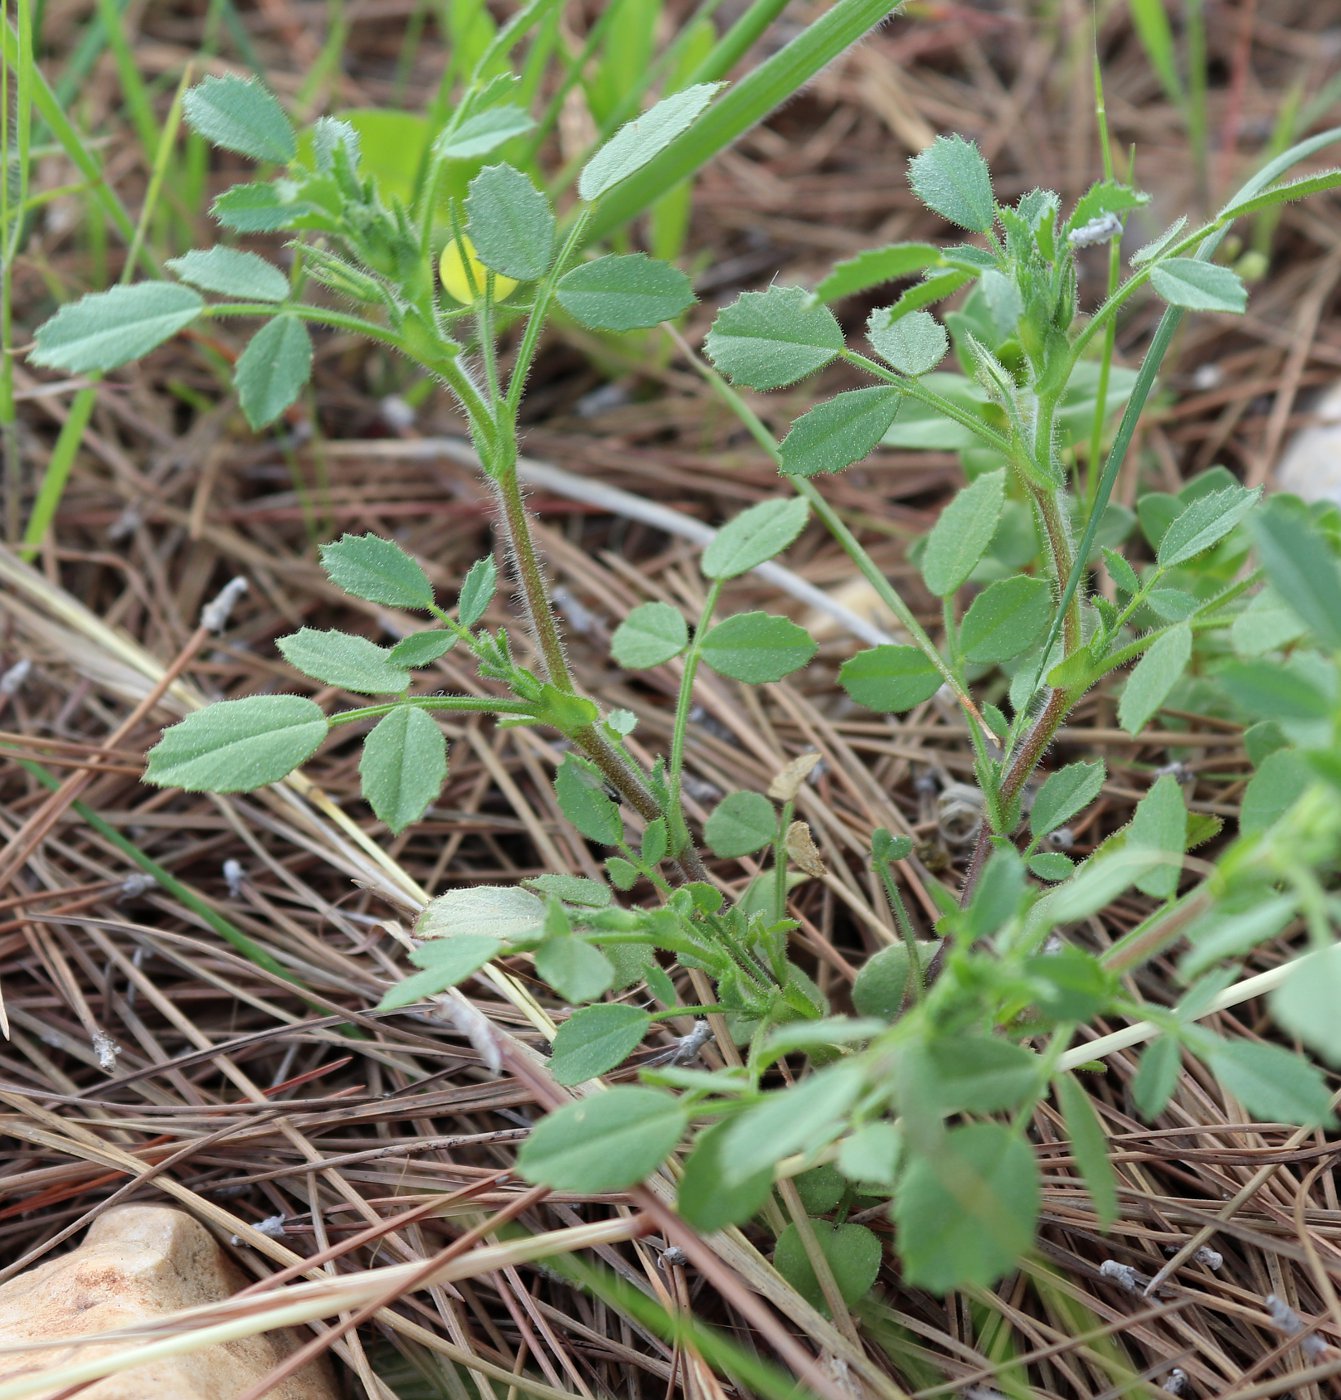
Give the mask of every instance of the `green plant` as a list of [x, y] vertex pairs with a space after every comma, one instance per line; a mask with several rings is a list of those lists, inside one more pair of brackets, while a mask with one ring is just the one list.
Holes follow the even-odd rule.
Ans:
[[[891, 1198], [905, 1277], [934, 1289], [992, 1282], [1032, 1245], [1041, 1189], [1024, 1125], [1054, 1090], [1101, 1219], [1114, 1219], [1118, 1197], [1098, 1118], [1075, 1072], [1103, 1052], [1078, 1034], [1101, 1017], [1122, 1019], [1150, 1041], [1136, 1089], [1143, 1113], [1160, 1112], [1186, 1052], [1201, 1058], [1252, 1113], [1329, 1122], [1331, 1097], [1317, 1066], [1276, 1046], [1220, 1040], [1196, 1021], [1269, 983], [1234, 983], [1234, 958], [1303, 914], [1314, 946], [1306, 962], [1270, 975], [1281, 1021], [1318, 1056], [1335, 1055], [1329, 1012], [1341, 973], [1330, 931], [1334, 903], [1317, 874], [1341, 856], [1332, 727], [1341, 636], [1336, 512], [1315, 520], [1280, 502], [1252, 524], [1264, 572], [1245, 567], [1254, 494], [1217, 470], [1126, 515], [1108, 503], [1164, 351], [1184, 310], [1242, 312], [1243, 284], [1210, 258], [1232, 220], [1341, 183], [1335, 172], [1276, 184], [1287, 168], [1341, 133], [1312, 138], [1270, 165], [1213, 220], [1189, 233], [1181, 222], [1132, 257], [1132, 273], [1087, 317], [1077, 303], [1076, 258], [1115, 237], [1144, 194], [1106, 178], [1066, 215], [1048, 190], [1001, 206], [975, 146], [943, 137], [911, 163], [912, 188], [977, 243], [892, 245], [841, 265], [818, 287], [747, 292], [716, 317], [702, 369], [776, 460], [795, 493], [756, 505], [722, 527], [700, 558], [707, 596], [694, 627], [663, 602], [636, 607], [613, 637], [615, 661], [631, 670], [681, 661], [670, 751], [647, 770], [626, 744], [637, 717], [603, 710], [571, 673], [517, 479], [517, 411], [546, 321], [555, 313], [613, 334], [674, 321], [694, 302], [688, 277], [668, 263], [627, 251], [586, 259], [582, 248], [661, 169], [682, 174], [736, 119], [739, 88], [714, 102], [715, 82], [685, 86], [615, 132], [581, 167], [574, 210], [561, 222], [540, 186], [513, 164], [486, 164], [440, 212], [439, 175], [457, 158], [486, 156], [527, 127], [507, 74], [474, 86], [434, 139], [428, 172], [411, 204], [387, 195], [361, 166], [359, 131], [338, 119], [317, 122], [307, 147], [264, 87], [212, 78], [186, 94], [185, 118], [201, 136], [285, 172], [222, 194], [215, 214], [229, 229], [296, 232], [292, 275], [253, 253], [218, 246], [171, 261], [177, 279], [120, 286], [65, 307], [38, 330], [34, 362], [88, 374], [131, 361], [201, 318], [254, 317], [263, 323], [236, 363], [237, 396], [253, 428], [275, 422], [309, 378], [311, 323], [357, 332], [412, 358], [454, 394], [498, 506], [499, 533], [535, 661], [522, 664], [506, 631], [480, 625], [497, 586], [495, 560], [480, 559], [446, 608], [421, 564], [387, 539], [347, 535], [321, 552], [328, 577], [349, 595], [427, 619], [393, 646], [307, 627], [279, 641], [287, 661], [318, 682], [374, 700], [330, 715], [299, 695], [257, 696], [213, 705], [168, 730], [149, 756], [148, 781], [195, 790], [238, 792], [281, 780], [313, 755], [333, 729], [369, 722], [360, 772], [372, 811], [396, 833], [415, 823], [443, 786], [448, 754], [435, 714], [492, 713], [502, 725], [543, 725], [569, 742], [553, 781], [560, 809], [581, 835], [607, 849], [607, 884], [553, 871], [516, 887], [448, 890], [419, 916], [413, 976], [387, 992], [383, 1011], [446, 992], [497, 958], [523, 954], [573, 1012], [555, 1037], [551, 1073], [561, 1085], [585, 1086], [622, 1063], [657, 1019], [710, 1014], [731, 1068], [708, 1072], [688, 1062], [703, 1037], [632, 1085], [582, 1093], [538, 1124], [517, 1159], [523, 1176], [558, 1189], [603, 1193], [638, 1184], [695, 1132], [679, 1186], [679, 1211], [705, 1232], [755, 1217], [779, 1191], [785, 1210], [774, 1261], [801, 1294], [836, 1313], [866, 1291], [881, 1255], [873, 1232], [842, 1217], [863, 1197]], [[853, 701], [884, 714], [906, 711], [946, 687], [962, 708], [985, 817], [961, 892], [934, 884], [937, 939], [918, 939], [892, 871], [913, 849], [905, 834], [873, 832], [871, 864], [889, 903], [890, 948], [857, 979], [858, 1017], [837, 1014], [791, 953], [790, 879], [824, 872], [808, 826], [797, 817], [807, 762], [784, 767], [767, 793], [728, 793], [704, 827], [707, 849], [725, 861], [765, 852], [766, 874], [735, 900], [715, 882], [681, 803], [686, 736], [698, 668], [750, 685], [777, 681], [812, 662], [817, 644], [789, 617], [723, 611], [731, 581], [788, 549], [814, 515], [839, 541], [912, 638], [850, 656], [839, 677]], [[1209, 876], [1184, 889], [1184, 854], [1218, 826], [1188, 812], [1174, 773], [1157, 778], [1127, 825], [1078, 866], [1045, 842], [1094, 802], [1106, 778], [1101, 761], [1070, 763], [1035, 786], [1036, 770], [1066, 717], [1091, 687], [1133, 663], [1117, 713], [1136, 735], [1182, 687], [1235, 714], [1281, 716], [1259, 739], [1242, 832]], [[943, 601], [945, 645], [937, 646], [813, 482], [859, 461], [883, 440], [959, 449], [969, 480], [929, 534], [918, 560], [928, 591]], [[873, 381], [811, 408], [777, 444], [733, 387], [784, 388], [841, 359]], [[1121, 310], [1148, 285], [1169, 307], [1138, 374], [1089, 360]], [[1133, 888], [1156, 903], [1150, 917], [1100, 955], [1058, 935]], [[922, 278], [866, 324], [873, 358], [852, 349], [828, 302], [915, 274]], [[1144, 1000], [1122, 976], [1183, 939], [1187, 990], [1175, 1007]], [[415, 692], [416, 673], [454, 647], [471, 653], [487, 695]], [[641, 983], [662, 1009], [603, 1003], [605, 993]], [[1078, 465], [1112, 431], [1107, 463], [1087, 490]], [[1155, 558], [1139, 567], [1116, 549], [1138, 527]], [[302, 296], [312, 282], [360, 307], [337, 311]], [[514, 323], [521, 334], [506, 377], [497, 338]], [[809, 1058], [811, 1071], [784, 1089], [775, 1067]], [[938, 322], [925, 308], [969, 287], [965, 302]], [[451, 299], [434, 282], [444, 242]], [[690, 1005], [665, 964], [689, 974]], [[1288, 657], [1272, 661], [1286, 617]], [[1091, 586], [1102, 560], [1112, 595]], [[953, 345], [959, 372], [938, 368]]]

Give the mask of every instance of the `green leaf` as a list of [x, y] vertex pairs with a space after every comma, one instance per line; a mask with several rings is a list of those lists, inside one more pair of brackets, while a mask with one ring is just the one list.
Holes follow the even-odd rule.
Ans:
[[1135, 881], [1136, 887], [1144, 893], [1159, 899], [1170, 899], [1177, 891], [1187, 836], [1187, 813], [1181, 788], [1173, 774], [1162, 775], [1140, 802], [1127, 832], [1128, 844], [1158, 851], [1170, 860]]
[[677, 1211], [688, 1224], [706, 1234], [750, 1221], [766, 1203], [772, 1191], [773, 1175], [771, 1162], [736, 1182], [727, 1178], [722, 1165], [722, 1152], [727, 1143], [732, 1120], [713, 1125], [701, 1134], [685, 1164], [677, 1199]]
[[844, 1063], [812, 1073], [795, 1085], [770, 1092], [727, 1124], [719, 1158], [724, 1185], [740, 1184], [794, 1152], [816, 1150], [834, 1136], [864, 1086], [864, 1071], [857, 1064]]
[[837, 263], [816, 289], [816, 295], [827, 303], [942, 264], [941, 248], [929, 243], [898, 243], [864, 251], [855, 256]]
[[1330, 1126], [1334, 1121], [1330, 1105], [1331, 1095], [1323, 1076], [1314, 1066], [1279, 1046], [1242, 1040], [1217, 1041], [1205, 1056], [1208, 1064], [1225, 1089], [1239, 1101], [1256, 1122], [1287, 1122], [1304, 1126]]
[[1234, 619], [1230, 634], [1235, 653], [1241, 657], [1257, 658], [1282, 649], [1306, 634], [1308, 629], [1295, 611], [1272, 584], [1266, 584]]
[[455, 129], [443, 133], [434, 144], [434, 153], [446, 159], [469, 160], [482, 157], [514, 137], [525, 134], [535, 127], [534, 119], [520, 107], [510, 104], [502, 104], [478, 112], [459, 123]]
[[1283, 663], [1267, 661], [1228, 663], [1216, 676], [1226, 693], [1237, 705], [1250, 714], [1275, 720], [1325, 720], [1332, 714], [1333, 693], [1314, 682], [1318, 679], [1330, 682], [1331, 676], [1315, 677], [1300, 665], [1302, 658], [1293, 657]]
[[548, 270], [554, 253], [555, 221], [548, 199], [525, 174], [508, 164], [486, 166], [470, 183], [466, 200], [467, 233], [479, 259], [490, 270], [518, 281], [536, 281]]
[[711, 580], [725, 580], [739, 576], [773, 558], [791, 545], [805, 527], [810, 509], [802, 498], [791, 498], [766, 501], [747, 509], [720, 529], [709, 542], [704, 552], [701, 565], [704, 576]]
[[1251, 490], [1240, 487], [1229, 487], [1194, 499], [1172, 522], [1160, 540], [1156, 561], [1163, 568], [1171, 568], [1187, 561], [1209, 548], [1231, 532], [1235, 527], [1255, 506], [1261, 495], [1261, 487]]
[[580, 938], [570, 934], [547, 939], [534, 953], [536, 972], [569, 1004], [586, 1003], [602, 995], [613, 984], [615, 973], [613, 965], [598, 948]]
[[164, 732], [158, 744], [148, 754], [144, 781], [160, 786], [181, 788], [187, 791], [232, 792], [250, 791], [282, 779], [313, 755], [325, 737], [328, 723], [321, 709], [308, 698], [289, 695], [253, 697], [213, 704], [192, 714]]
[[285, 165], [296, 156], [296, 141], [292, 126], [275, 97], [259, 82], [229, 75], [209, 78], [187, 91], [183, 103], [185, 118], [191, 129], [213, 145], [261, 161]]
[[687, 1124], [687, 1114], [675, 1097], [661, 1090], [637, 1086], [618, 1086], [564, 1106], [538, 1122], [517, 1157], [517, 1169], [524, 1179], [559, 1190], [586, 1194], [621, 1191], [640, 1183], [661, 1164], [677, 1144]]
[[1039, 1057], [1020, 1046], [1004, 1040], [982, 1036], [963, 1034], [936, 1038], [923, 1045], [909, 1045], [899, 1065], [899, 1078], [915, 1077], [920, 1089], [941, 1114], [998, 1112], [1018, 1108], [1037, 1092], [1041, 1082]]
[[397, 835], [421, 817], [441, 791], [447, 777], [447, 744], [443, 732], [427, 712], [415, 706], [401, 706], [387, 713], [365, 738], [360, 764], [361, 791], [377, 816]]
[[578, 193], [583, 200], [594, 201], [648, 163], [691, 125], [703, 111], [723, 83], [705, 83], [689, 87], [662, 100], [640, 116], [626, 123], [589, 160], [579, 176]]
[[320, 551], [322, 567], [335, 585], [349, 595], [389, 606], [426, 610], [433, 604], [433, 589], [422, 567], [395, 543], [371, 534], [360, 536], [346, 534], [338, 541], [322, 545]]
[[490, 555], [476, 561], [468, 571], [461, 588], [457, 603], [458, 623], [465, 628], [470, 628], [480, 621], [495, 595], [497, 583], [497, 570], [494, 558]]
[[1066, 1073], [1055, 1082], [1066, 1128], [1071, 1139], [1072, 1155], [1089, 1192], [1100, 1228], [1106, 1232], [1118, 1219], [1117, 1177], [1108, 1154], [1105, 1130], [1089, 1096], [1073, 1074]]
[[622, 842], [624, 834], [623, 822], [618, 806], [606, 794], [599, 773], [591, 766], [570, 753], [565, 755], [556, 775], [555, 788], [560, 808], [567, 820], [586, 838], [607, 845], [615, 846]]
[[967, 610], [961, 628], [961, 644], [966, 660], [974, 664], [1006, 661], [1039, 644], [1046, 631], [1052, 611], [1053, 597], [1051, 587], [1045, 580], [1027, 575], [1016, 575], [996, 581], [975, 598]]
[[778, 815], [772, 803], [760, 793], [742, 791], [728, 794], [708, 817], [704, 827], [705, 841], [714, 854], [723, 858], [737, 858], [751, 854], [774, 841], [778, 833]]
[[1149, 204], [1150, 196], [1118, 182], [1105, 180], [1095, 183], [1077, 203], [1064, 228], [1064, 233], [1081, 228], [1106, 214], [1119, 214]]
[[1315, 636], [1331, 650], [1341, 649], [1341, 575], [1327, 542], [1317, 528], [1294, 511], [1281, 499], [1253, 518], [1250, 528], [1262, 563], [1273, 585]]
[[928, 699], [940, 688], [943, 678], [930, 661], [917, 647], [885, 644], [858, 652], [843, 663], [839, 673], [840, 683], [855, 702], [879, 713], [895, 713], [910, 709]]
[[466, 935], [458, 938], [435, 940], [415, 949], [410, 960], [425, 970], [403, 980], [388, 990], [375, 1009], [381, 1013], [433, 997], [457, 985], [482, 967], [500, 952], [503, 946], [497, 939], [483, 935]]
[[545, 874], [528, 878], [524, 883], [529, 887], [547, 896], [552, 895], [560, 899], [564, 904], [592, 908], [607, 908], [612, 902], [612, 894], [608, 887], [595, 880], [564, 874]]
[[575, 1086], [597, 1077], [618, 1066], [639, 1046], [651, 1024], [651, 1016], [646, 1011], [624, 1004], [603, 1004], [581, 1008], [561, 1024], [555, 1037], [549, 1069], [555, 1080], [564, 1086]]
[[1075, 870], [1075, 864], [1070, 858], [1059, 852], [1039, 852], [1029, 859], [1028, 869], [1039, 878], [1051, 882], [1066, 880]]
[[616, 332], [652, 327], [676, 318], [696, 302], [690, 280], [680, 269], [642, 253], [605, 256], [573, 268], [560, 279], [555, 292], [560, 305], [579, 322], [593, 329]]
[[894, 1197], [894, 1215], [907, 1283], [943, 1293], [960, 1286], [990, 1287], [1011, 1270], [1018, 1258], [1032, 1246], [1040, 1204], [1038, 1171], [1031, 1148], [1013, 1131], [994, 1123], [979, 1123], [950, 1129], [933, 1154], [913, 1158]]
[[527, 890], [514, 886], [479, 885], [452, 890], [429, 901], [415, 923], [415, 936], [421, 939], [454, 938], [469, 935], [488, 935], [509, 943], [527, 942], [543, 931], [547, 905]]
[[284, 180], [282, 189], [270, 182], [258, 182], [235, 185], [218, 196], [211, 205], [211, 215], [224, 227], [236, 232], [250, 234], [273, 232], [292, 226], [293, 221], [309, 211], [309, 206], [286, 196], [290, 183]]
[[1129, 596], [1135, 595], [1139, 591], [1140, 585], [1139, 579], [1133, 568], [1124, 557], [1107, 547], [1101, 547], [1108, 573], [1120, 592]]
[[391, 661], [388, 650], [364, 638], [333, 630], [325, 631], [303, 627], [299, 632], [279, 638], [276, 645], [292, 666], [312, 678], [360, 694], [373, 695], [404, 692], [410, 685], [411, 677], [405, 669]]
[[62, 369], [77, 375], [109, 370], [143, 356], [195, 320], [204, 308], [204, 301], [191, 289], [170, 282], [143, 282], [128, 286], [117, 286], [63, 306], [35, 332], [35, 348], [28, 359], [35, 365]]
[[[901, 1015], [907, 997], [909, 976], [912, 960], [909, 949], [901, 942], [884, 947], [867, 959], [858, 972], [853, 984], [852, 999], [855, 1010], [863, 1017], [879, 1017], [891, 1023]], [[917, 955], [922, 966], [929, 962], [939, 945], [936, 941], [917, 944]]]
[[866, 1124], [840, 1143], [838, 1161], [839, 1170], [852, 1182], [862, 1185], [877, 1185], [887, 1189], [893, 1185], [902, 1153], [902, 1136], [898, 1128], [892, 1123], [877, 1121]]
[[795, 422], [780, 446], [780, 469], [785, 475], [808, 477], [836, 471], [864, 459], [878, 446], [899, 412], [903, 400], [900, 391], [891, 387], [874, 387], [842, 393], [810, 410]]
[[680, 654], [688, 644], [688, 629], [685, 619], [678, 609], [664, 602], [656, 601], [638, 605], [617, 628], [611, 640], [611, 652], [618, 665], [631, 670], [645, 669], [662, 664]]
[[166, 266], [182, 280], [204, 290], [246, 301], [284, 302], [288, 297], [290, 289], [288, 280], [278, 268], [256, 254], [222, 246], [217, 246], [207, 250], [193, 250], [178, 258], [168, 260]]
[[1341, 1068], [1341, 1038], [1337, 1032], [1337, 1016], [1341, 1001], [1341, 943], [1306, 954], [1298, 960], [1285, 981], [1271, 994], [1270, 1003], [1273, 1016], [1284, 1029], [1331, 1066]]
[[[882, 1250], [879, 1238], [866, 1226], [850, 1222], [838, 1225], [822, 1219], [811, 1219], [807, 1223], [828, 1266], [841, 1297], [850, 1308], [869, 1291], [879, 1272]], [[828, 1317], [829, 1309], [796, 1224], [786, 1226], [778, 1238], [773, 1259], [774, 1267], [793, 1288], [814, 1307]]]
[[802, 628], [788, 619], [756, 611], [731, 617], [711, 629], [702, 639], [701, 654], [703, 661], [720, 674], [750, 684], [759, 684], [776, 681], [807, 664], [817, 652], [817, 644]]
[[832, 312], [803, 288], [772, 286], [767, 291], [743, 293], [737, 300], [720, 311], [705, 341], [705, 351], [716, 367], [736, 383], [757, 389], [782, 388], [822, 369], [844, 348], [844, 335]]
[[[1256, 890], [1246, 903], [1241, 896], [1238, 900], [1217, 900], [1211, 910], [1186, 927], [1185, 936], [1191, 948], [1179, 962], [1179, 975], [1187, 981], [1280, 935], [1297, 913], [1297, 898], [1293, 895], [1266, 895]], [[1291, 800], [1301, 789], [1297, 784], [1291, 794]]]
[[1178, 257], [1164, 260], [1152, 266], [1150, 277], [1151, 284], [1160, 297], [1171, 305], [1197, 311], [1241, 314], [1246, 310], [1247, 291], [1240, 277], [1231, 269], [1195, 259]]
[[1106, 775], [1105, 765], [1101, 759], [1070, 764], [1050, 774], [1036, 793], [1030, 813], [1030, 828], [1034, 837], [1040, 839], [1063, 826], [1096, 798], [1102, 788]]
[[1174, 1093], [1181, 1070], [1181, 1046], [1176, 1038], [1163, 1034], [1148, 1045], [1142, 1053], [1139, 1066], [1132, 1082], [1132, 1096], [1138, 1110], [1147, 1122], [1153, 1122], [1163, 1111]]
[[1239, 815], [1240, 831], [1246, 834], [1265, 831], [1296, 803], [1308, 784], [1309, 770], [1301, 755], [1287, 747], [1268, 754], [1248, 783], [1243, 796]]
[[1161, 707], [1185, 670], [1191, 658], [1192, 644], [1191, 628], [1185, 623], [1170, 628], [1155, 641], [1138, 662], [1128, 679], [1118, 705], [1118, 720], [1127, 733], [1134, 735], [1141, 731]]
[[[1179, 217], [1172, 225], [1156, 238], [1136, 250], [1128, 260], [1133, 268], [1137, 268], [1153, 260], [1176, 239], [1188, 222], [1186, 215]], [[1163, 0], [1154, 0], [1154, 4], [1162, 10]]]
[[935, 369], [947, 353], [949, 346], [947, 333], [941, 323], [925, 311], [914, 311], [891, 320], [891, 307], [872, 311], [867, 323], [867, 336], [878, 355], [899, 372], [910, 377], [918, 377]]
[[394, 666], [416, 668], [427, 666], [450, 650], [457, 640], [456, 634], [442, 629], [430, 629], [406, 635], [387, 652], [387, 660]]
[[312, 359], [312, 343], [305, 324], [295, 315], [279, 315], [267, 323], [252, 338], [237, 361], [234, 377], [244, 414], [252, 429], [259, 429], [274, 421], [291, 405], [310, 376]]
[[947, 596], [964, 583], [983, 556], [994, 534], [1004, 505], [1005, 469], [1001, 468], [979, 477], [956, 496], [942, 512], [928, 538], [920, 566], [929, 589], [937, 597]]
[[1072, 945], [1065, 945], [1058, 952], [1035, 955], [1024, 960], [1024, 971], [1034, 984], [1034, 1004], [1053, 1020], [1088, 1021], [1104, 1012], [1115, 992], [1115, 981], [1094, 955]]
[[995, 222], [995, 205], [988, 166], [975, 144], [957, 135], [937, 137], [932, 145], [909, 162], [910, 185], [921, 202], [950, 222], [975, 232], [987, 233]]

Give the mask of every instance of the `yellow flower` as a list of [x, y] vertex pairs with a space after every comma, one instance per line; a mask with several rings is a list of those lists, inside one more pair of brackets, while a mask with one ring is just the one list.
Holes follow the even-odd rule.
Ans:
[[[483, 296], [488, 270], [477, 256], [470, 240], [463, 235], [460, 239], [449, 242], [442, 252], [439, 267], [439, 273], [444, 289], [455, 301], [470, 305], [478, 299], [471, 289], [472, 278], [479, 297]], [[500, 302], [506, 299], [517, 286], [516, 280], [495, 274], [494, 283], [494, 300]]]

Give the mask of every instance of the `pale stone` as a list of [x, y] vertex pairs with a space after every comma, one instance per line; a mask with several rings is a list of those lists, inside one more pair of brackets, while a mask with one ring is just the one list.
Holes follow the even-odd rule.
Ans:
[[[155, 1205], [128, 1205], [112, 1208], [95, 1221], [78, 1249], [32, 1268], [0, 1285], [0, 1346], [9, 1347], [130, 1327], [179, 1310], [224, 1300], [248, 1285], [249, 1281], [204, 1226], [181, 1210]], [[306, 1333], [268, 1332], [148, 1363], [107, 1377], [78, 1392], [83, 1400], [235, 1400], [283, 1362], [304, 1341]], [[122, 1352], [135, 1343], [123, 1341], [110, 1344], [0, 1353], [0, 1384], [34, 1372], [52, 1372], [68, 1364]], [[337, 1391], [324, 1360], [308, 1366], [267, 1393], [271, 1400], [336, 1400]], [[55, 1386], [38, 1400], [63, 1393]]]
[[1336, 386], [1321, 399], [1310, 415], [1314, 421], [1298, 431], [1287, 446], [1277, 467], [1275, 483], [1278, 489], [1297, 494], [1308, 502], [1327, 501], [1341, 505], [1341, 386]]

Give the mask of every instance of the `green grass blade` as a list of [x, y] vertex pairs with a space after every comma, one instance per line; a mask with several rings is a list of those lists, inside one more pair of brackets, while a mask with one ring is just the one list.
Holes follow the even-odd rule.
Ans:
[[597, 241], [627, 223], [699, 169], [801, 89], [814, 76], [898, 8], [887, 0], [839, 0], [818, 20], [722, 95], [688, 131], [600, 202], [588, 231], [588, 241]]
[[1175, 45], [1164, 0], [1129, 0], [1129, 9], [1134, 28], [1148, 59], [1169, 99], [1180, 108], [1184, 106], [1186, 97], [1178, 71]]

